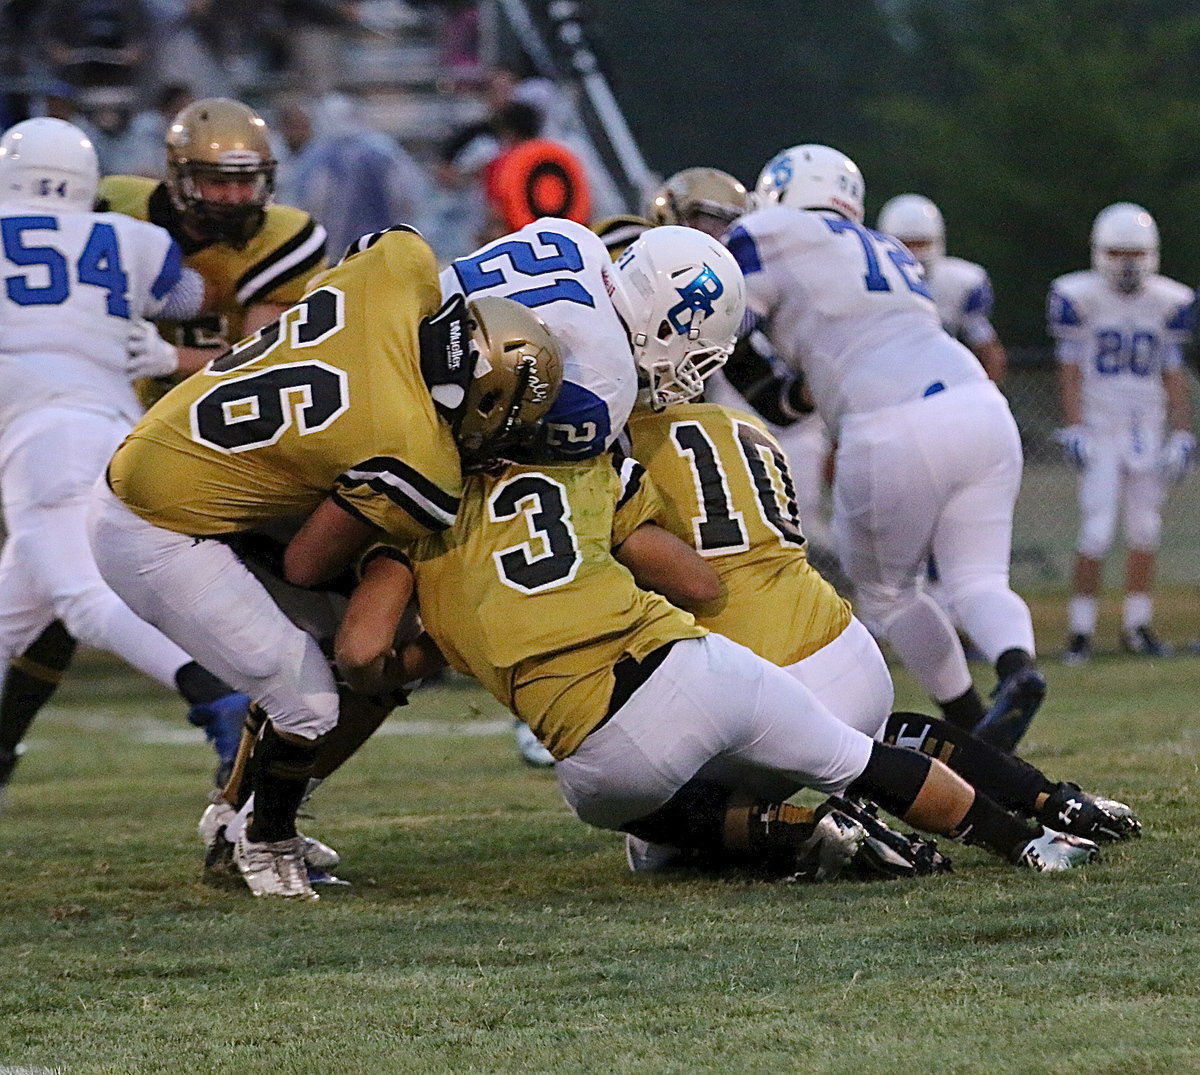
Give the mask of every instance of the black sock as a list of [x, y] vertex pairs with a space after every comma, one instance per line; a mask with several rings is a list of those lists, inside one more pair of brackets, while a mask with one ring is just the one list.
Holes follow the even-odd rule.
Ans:
[[972, 805], [951, 837], [968, 844], [981, 846], [1013, 863], [1023, 848], [1043, 831], [1040, 825], [1034, 825], [1010, 813], [981, 792], [977, 791]]
[[246, 831], [248, 839], [255, 842], [273, 842], [296, 837], [296, 814], [307, 787], [320, 741], [303, 741], [281, 736], [269, 721], [254, 748], [254, 803], [253, 818]]
[[1003, 652], [996, 661], [995, 666], [998, 679], [1002, 682], [1015, 672], [1027, 667], [1032, 667], [1034, 663], [1032, 655], [1023, 649], [1019, 648], [1012, 648]]
[[178, 691], [190, 705], [210, 703], [231, 693], [234, 689], [196, 662], [192, 661], [182, 666], [175, 674], [175, 681]]
[[646, 841], [690, 849], [717, 850], [723, 846], [726, 814], [731, 794], [730, 790], [717, 783], [693, 779], [679, 789], [667, 803], [650, 814], [622, 826], [623, 830]]
[[937, 704], [949, 722], [968, 731], [973, 730], [984, 717], [986, 710], [976, 689], [972, 685], [965, 693], [954, 699]]
[[11, 753], [20, 744], [37, 714], [54, 694], [77, 648], [77, 644], [60, 621], [56, 620], [49, 625], [22, 654], [10, 663], [0, 698], [0, 750]]
[[1051, 781], [1038, 769], [1024, 760], [993, 747], [946, 720], [915, 713], [898, 712], [891, 715], [886, 724], [884, 741], [897, 746], [917, 750], [941, 761], [975, 787], [1006, 808], [1033, 816], [1038, 796], [1052, 792], [1058, 785]]

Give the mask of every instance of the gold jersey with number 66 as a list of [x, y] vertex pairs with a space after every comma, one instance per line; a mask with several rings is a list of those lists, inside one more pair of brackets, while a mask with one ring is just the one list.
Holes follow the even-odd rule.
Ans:
[[409, 228], [379, 233], [372, 244], [327, 272], [315, 289], [273, 322], [170, 391], [145, 416], [114, 455], [107, 474], [112, 490], [132, 511], [153, 524], [185, 534], [208, 536], [253, 528], [276, 519], [308, 516], [330, 492], [350, 512], [402, 540], [449, 527], [457, 510], [461, 484], [459, 454], [449, 425], [439, 417], [421, 373], [419, 324], [442, 304], [436, 262], [427, 242]]
[[714, 603], [694, 610], [697, 622], [744, 645], [771, 662], [785, 667], [813, 654], [842, 633], [851, 621], [850, 606], [808, 561], [791, 479], [782, 448], [758, 419], [711, 403], [673, 405], [662, 411], [636, 410], [627, 425], [634, 458], [644, 465], [662, 500], [655, 520], [704, 556], [720, 577], [725, 593]]

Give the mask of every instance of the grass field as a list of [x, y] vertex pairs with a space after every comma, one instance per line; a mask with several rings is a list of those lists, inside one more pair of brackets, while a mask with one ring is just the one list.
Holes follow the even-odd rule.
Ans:
[[[1140, 661], [1112, 656], [1075, 670], [1046, 661], [1052, 692], [1028, 742], [1028, 756], [1048, 771], [1137, 804], [1147, 828], [1141, 841], [1109, 848], [1102, 862], [1072, 875], [1022, 874], [973, 850], [954, 847], [955, 874], [921, 881], [813, 886], [630, 876], [616, 835], [589, 830], [567, 815], [551, 776], [519, 766], [499, 707], [468, 686], [426, 691], [315, 798], [307, 828], [343, 851], [342, 875], [354, 883], [305, 906], [254, 901], [241, 884], [218, 888], [203, 882], [195, 827], [212, 761], [173, 698], [99, 658], [84, 660], [37, 728], [0, 825], [0, 1072], [32, 1067], [73, 1073], [732, 1072], [1180, 1073], [1200, 1071], [1197, 766], [1199, 658]], [[1193, 591], [1179, 591], [1163, 602], [1163, 632], [1181, 639], [1200, 632]], [[1047, 649], [1060, 640], [1058, 601], [1043, 600], [1036, 611]], [[901, 703], [921, 705], [911, 682], [898, 674]]]

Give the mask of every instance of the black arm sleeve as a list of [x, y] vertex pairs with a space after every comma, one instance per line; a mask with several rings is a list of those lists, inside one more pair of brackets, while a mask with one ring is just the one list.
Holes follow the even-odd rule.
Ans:
[[764, 419], [777, 425], [789, 426], [814, 409], [805, 396], [803, 375], [796, 373], [780, 373], [768, 357], [756, 349], [750, 336], [739, 339], [723, 370], [729, 381]]

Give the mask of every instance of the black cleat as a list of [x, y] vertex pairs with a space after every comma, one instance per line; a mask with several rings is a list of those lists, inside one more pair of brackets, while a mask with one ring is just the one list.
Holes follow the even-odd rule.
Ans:
[[1071, 666], [1078, 666], [1084, 664], [1092, 657], [1092, 640], [1090, 635], [1082, 633], [1071, 634], [1061, 659], [1064, 665]]
[[1121, 638], [1121, 647], [1125, 652], [1136, 655], [1151, 657], [1167, 657], [1173, 653], [1172, 647], [1162, 641], [1157, 636], [1147, 624], [1138, 627], [1122, 631]]
[[1036, 819], [1048, 828], [1097, 841], [1113, 841], [1129, 839], [1141, 835], [1141, 822], [1130, 807], [1118, 801], [1084, 792], [1074, 783], [1063, 782], [1059, 784], [1038, 813]]
[[851, 873], [862, 878], [894, 878], [931, 875], [953, 872], [951, 860], [939, 851], [935, 842], [913, 833], [903, 834], [893, 829], [879, 818], [877, 805], [868, 801], [834, 796], [828, 802], [836, 809], [862, 826], [867, 834], [859, 851], [851, 861]]
[[1024, 735], [1044, 698], [1047, 686], [1045, 677], [1034, 667], [1027, 666], [1012, 673], [1001, 682], [994, 693], [992, 706], [972, 731], [975, 736], [998, 749], [1011, 753]]

